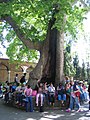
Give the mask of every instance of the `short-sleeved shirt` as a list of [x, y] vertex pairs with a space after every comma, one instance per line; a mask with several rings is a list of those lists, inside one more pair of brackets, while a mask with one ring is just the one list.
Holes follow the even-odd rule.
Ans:
[[24, 91], [26, 96], [28, 97], [32, 95], [32, 89], [30, 88], [26, 88], [25, 91]]

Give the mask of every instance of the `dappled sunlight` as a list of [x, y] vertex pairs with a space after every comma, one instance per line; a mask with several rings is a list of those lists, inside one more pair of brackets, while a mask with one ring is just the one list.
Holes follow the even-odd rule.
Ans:
[[[58, 118], [62, 116], [64, 116], [64, 114], [60, 115], [61, 114], [57, 114], [55, 115], [47, 115], [43, 116], [46, 118], [53, 119]], [[40, 120], [41, 120], [41, 119], [40, 118]]]
[[25, 119], [28, 120], [35, 120], [37, 119], [30, 118]]
[[[21, 111], [23, 110], [16, 109], [12, 107], [11, 108], [8, 106], [1, 104], [1, 101], [0, 103], [0, 109], [1, 107], [0, 112], [1, 111], [0, 117], [1, 115], [2, 117], [3, 113], [9, 116], [10, 120], [73, 120], [71, 119], [76, 120], [90, 120], [90, 111], [89, 113], [88, 109], [84, 110], [85, 111], [79, 112], [73, 111], [68, 113], [66, 112], [64, 111], [66, 110], [60, 111], [62, 110], [52, 110], [48, 111], [50, 110], [41, 113], [38, 111], [34, 111], [33, 113], [29, 112]], [[6, 120], [6, 118], [7, 117], [3, 116], [4, 118], [4, 120]], [[86, 106], [85, 104], [86, 109], [88, 106], [88, 105]], [[5, 112], [2, 112], [3, 110]], [[8, 109], [8, 113], [7, 111]], [[2, 109], [2, 111], [1, 110]]]
[[90, 120], [90, 118], [82, 116], [82, 117], [77, 120]]
[[45, 118], [43, 117], [39, 120], [51, 120], [51, 118]]
[[77, 110], [72, 110], [71, 112], [67, 112], [64, 110], [62, 110], [58, 109], [60, 110], [55, 110], [53, 109], [47, 110], [43, 112], [39, 112], [38, 110], [33, 112], [34, 113], [28, 112], [26, 112], [22, 110], [12, 107], [11, 107], [8, 105], [2, 104], [3, 102], [3, 100], [0, 100], [0, 110], [1, 112], [0, 117], [3, 117], [3, 120], [6, 120], [8, 115], [8, 120], [90, 120], [90, 111], [88, 109], [89, 105], [88, 107], [88, 102], [87, 102], [83, 105], [81, 107], [82, 111], [80, 112], [75, 111]]
[[42, 118], [39, 120], [51, 120], [51, 118]]
[[[57, 119], [57, 120], [63, 117], [65, 117], [65, 113], [61, 114], [54, 112], [45, 112], [41, 113], [37, 112], [34, 117], [33, 114], [34, 113], [30, 114], [30, 117], [24, 120], [53, 120]], [[35, 117], [36, 116], [38, 117]]]
[[[89, 120], [90, 118], [90, 112], [87, 111], [79, 112], [74, 111], [69, 113], [63, 111], [63, 113], [59, 111], [55, 112], [57, 111], [52, 112], [48, 111], [48, 112], [39, 113], [39, 112], [35, 114], [35, 116], [32, 117], [30, 117], [24, 120], [63, 120], [61, 119], [66, 120], [72, 120], [70, 119], [79, 120]], [[35, 118], [36, 115], [37, 116], [39, 117], [37, 117]]]
[[75, 114], [76, 113], [71, 113], [71, 116], [74, 116]]

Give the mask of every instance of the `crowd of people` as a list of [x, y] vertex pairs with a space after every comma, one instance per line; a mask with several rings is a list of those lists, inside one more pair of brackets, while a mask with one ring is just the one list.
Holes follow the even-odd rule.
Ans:
[[[0, 93], [2, 93], [4, 94], [4, 99], [7, 104], [14, 96], [15, 105], [16, 104], [21, 106], [25, 106], [26, 110], [27, 113], [28, 109], [29, 106], [29, 112], [33, 112], [34, 108], [33, 97], [35, 98], [35, 102], [36, 106], [43, 107], [45, 103], [50, 106], [54, 106], [55, 104], [55, 100], [61, 101], [60, 105], [64, 106], [65, 103], [66, 108], [66, 112], [70, 112], [71, 110], [76, 109], [76, 111], [80, 112], [81, 110], [81, 105], [85, 103], [83, 102], [90, 100], [90, 84], [87, 86], [81, 81], [77, 81], [71, 80], [67, 77], [65, 77], [65, 79], [64, 83], [59, 83], [59, 85], [55, 87], [54, 86], [52, 83], [48, 84], [47, 83], [43, 83], [39, 80], [38, 80], [36, 85], [34, 89], [33, 90], [31, 85], [25, 83], [25, 74], [24, 76], [24, 80], [20, 81], [18, 81], [18, 76], [16, 73], [15, 79], [13, 83], [9, 83], [7, 80], [5, 84], [2, 88], [2, 84], [0, 84]], [[4, 92], [2, 92], [3, 87], [5, 89]], [[89, 111], [90, 109], [90, 101], [89, 102]]]

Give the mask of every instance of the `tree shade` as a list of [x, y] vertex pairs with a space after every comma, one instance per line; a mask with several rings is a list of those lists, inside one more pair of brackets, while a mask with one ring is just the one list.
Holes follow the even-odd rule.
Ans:
[[[0, 32], [2, 36], [4, 28], [8, 31], [8, 32], [6, 36], [7, 40], [11, 44], [8, 49], [7, 53], [11, 58], [20, 59], [24, 59], [22, 58], [26, 56], [26, 57], [29, 61], [31, 56], [37, 57], [37, 52], [35, 55], [35, 53], [31, 55], [31, 51], [29, 52], [30, 49], [36, 50], [40, 52], [40, 58], [38, 63], [36, 67], [30, 75], [31, 79], [41, 78], [45, 77], [45, 79], [49, 78], [54, 84], [56, 78], [56, 84], [62, 80], [63, 72], [63, 63], [64, 59], [63, 55], [64, 45], [64, 33], [67, 33], [72, 34], [73, 37], [76, 37], [76, 33], [78, 32], [78, 28], [82, 28], [82, 22], [84, 18], [84, 14], [90, 9], [88, 8], [86, 3], [82, 0], [80, 0], [79, 5], [76, 4], [77, 1], [73, 0], [67, 0], [69, 1], [63, 0], [64, 1], [58, 0], [54, 0], [50, 1], [44, 0], [17, 0], [11, 0], [5, 1], [7, 0], [1, 0], [0, 3], [0, 21], [1, 19], [0, 28]], [[3, 36], [1, 37], [2, 39], [0, 40], [3, 40]], [[54, 57], [55, 59], [52, 58]]]

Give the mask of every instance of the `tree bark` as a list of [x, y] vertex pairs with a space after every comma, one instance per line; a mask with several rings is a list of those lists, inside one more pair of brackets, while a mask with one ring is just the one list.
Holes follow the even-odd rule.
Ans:
[[50, 83], [52, 82], [53, 84], [55, 83], [56, 67], [56, 46], [57, 34], [57, 30], [55, 29], [51, 29], [52, 27], [52, 21], [50, 21], [47, 34], [46, 41], [45, 39], [44, 43], [42, 47], [42, 50], [40, 55], [40, 59], [37, 65], [34, 70], [30, 73], [30, 82], [34, 84], [35, 83], [31, 82], [31, 79], [36, 78], [41, 79], [41, 82], [45, 82]]
[[64, 57], [63, 55], [64, 39], [64, 33], [61, 33], [55, 28], [52, 29], [53, 24], [54, 26], [55, 20], [54, 16], [52, 16], [52, 20], [49, 22], [48, 27], [47, 35], [45, 40], [43, 41], [45, 42], [32, 42], [32, 41], [25, 38], [25, 34], [23, 33], [15, 22], [11, 17], [6, 15], [1, 18], [2, 20], [6, 20], [12, 27], [16, 33], [19, 39], [30, 49], [34, 49], [39, 50], [40, 54], [40, 58], [39, 61], [36, 66], [34, 70], [30, 73], [29, 82], [33, 87], [35, 83], [36, 85], [36, 80], [39, 79], [43, 82], [47, 81], [48, 83], [52, 82], [54, 84], [58, 85], [59, 82], [62, 81], [63, 71], [63, 61]]
[[64, 59], [64, 35], [63, 31], [62, 33], [58, 31], [57, 36], [57, 41], [56, 54], [56, 74], [55, 83], [56, 87], [60, 82], [63, 82], [63, 73]]
[[2, 16], [0, 20], [4, 20], [9, 23], [15, 32], [17, 36], [23, 43], [26, 47], [30, 49], [34, 49], [40, 51], [41, 51], [42, 45], [43, 47], [43, 42], [39, 41], [41, 42], [37, 41], [39, 42], [33, 42], [33, 40], [28, 39], [25, 37], [25, 33], [22, 32], [22, 31], [16, 23], [16, 21], [14, 21], [14, 20], [11, 16], [7, 15], [3, 15], [5, 16]]

